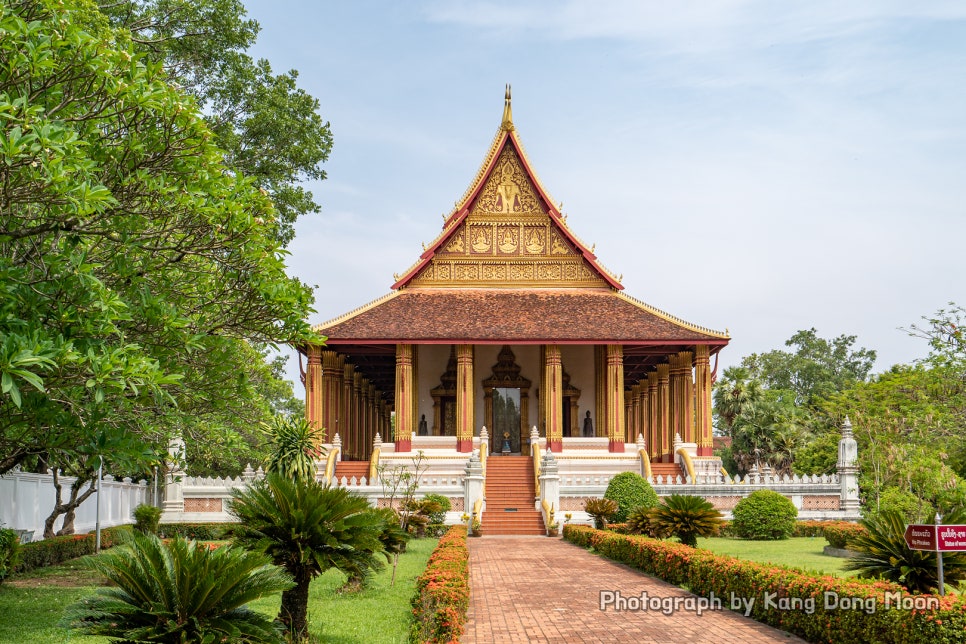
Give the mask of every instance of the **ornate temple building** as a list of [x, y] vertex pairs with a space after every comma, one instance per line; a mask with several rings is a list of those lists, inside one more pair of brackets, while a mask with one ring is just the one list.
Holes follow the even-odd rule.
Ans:
[[[561, 520], [590, 524], [585, 502], [603, 496], [610, 480], [619, 472], [636, 471], [649, 480], [658, 495], [689, 494], [701, 495], [727, 515], [740, 499], [759, 489], [774, 489], [790, 499], [803, 519], [854, 520], [859, 517], [857, 449], [848, 421], [843, 424], [836, 475], [776, 478], [768, 467], [733, 480], [712, 454], [711, 385], [719, 351], [728, 344], [729, 336], [678, 319], [624, 294], [620, 280], [602, 266], [592, 250], [577, 237], [537, 177], [512, 122], [508, 88], [502, 121], [477, 175], [445, 220], [441, 231], [384, 297], [316, 327], [327, 339], [324, 345], [299, 347], [308, 419], [324, 431], [325, 460], [318, 463], [318, 479], [365, 496], [373, 506], [394, 503], [389, 490], [403, 474], [413, 474], [420, 494], [439, 494], [452, 503], [445, 522], [466, 524], [476, 534], [556, 535]], [[225, 507], [233, 489], [244, 488], [262, 473], [249, 468], [238, 479], [182, 478], [175, 467], [186, 447], [181, 442], [171, 446], [172, 464], [165, 487], [163, 522], [234, 521]]]
[[537, 176], [513, 125], [508, 87], [501, 125], [468, 189], [444, 221], [441, 232], [381, 298], [315, 328], [328, 339], [324, 346], [301, 346], [307, 418], [325, 431], [327, 444], [339, 435], [343, 460], [368, 460], [378, 433], [385, 452], [406, 453], [417, 447], [447, 448], [469, 453], [482, 427], [488, 428], [490, 451], [528, 456], [533, 426], [552, 452], [598, 447], [610, 453], [637, 452], [640, 437], [652, 463], [673, 462], [675, 442], [695, 445], [694, 456], [703, 460], [712, 457], [711, 390], [713, 357], [729, 343], [728, 335], [681, 320], [625, 294], [619, 279], [600, 264], [592, 249], [577, 237]]

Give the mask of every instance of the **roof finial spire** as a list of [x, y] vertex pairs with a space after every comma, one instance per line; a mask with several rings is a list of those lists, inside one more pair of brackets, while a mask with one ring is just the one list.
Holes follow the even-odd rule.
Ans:
[[501, 127], [503, 130], [513, 130], [514, 128], [512, 121], [511, 102], [511, 88], [510, 84], [507, 84], [505, 94], [505, 104]]

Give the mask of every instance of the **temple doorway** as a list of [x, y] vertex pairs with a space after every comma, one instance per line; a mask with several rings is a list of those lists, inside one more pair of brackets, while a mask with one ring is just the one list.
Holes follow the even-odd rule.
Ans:
[[493, 452], [520, 454], [521, 450], [520, 440], [521, 420], [521, 388], [499, 387], [493, 389], [492, 399], [493, 427], [491, 442]]

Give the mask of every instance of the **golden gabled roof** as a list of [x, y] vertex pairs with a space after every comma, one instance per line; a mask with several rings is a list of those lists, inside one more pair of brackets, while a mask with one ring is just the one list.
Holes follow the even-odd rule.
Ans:
[[[521, 287], [593, 287], [608, 286], [616, 290], [622, 289], [618, 278], [600, 264], [590, 248], [572, 232], [561, 212], [535, 173], [512, 121], [510, 90], [508, 85], [501, 124], [471, 184], [444, 221], [443, 229], [412, 266], [396, 278], [393, 290], [411, 286], [504, 287], [514, 285]], [[454, 249], [463, 256], [454, 256]]]

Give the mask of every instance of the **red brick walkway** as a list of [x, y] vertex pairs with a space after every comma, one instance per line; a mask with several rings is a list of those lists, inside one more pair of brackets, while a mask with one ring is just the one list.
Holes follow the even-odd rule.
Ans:
[[462, 642], [469, 644], [544, 642], [562, 642], [707, 643], [724, 644], [802, 643], [801, 639], [746, 618], [727, 609], [706, 611], [699, 616], [694, 610], [683, 610], [668, 616], [653, 612], [599, 610], [600, 591], [619, 591], [623, 597], [639, 598], [643, 590], [651, 597], [694, 597], [683, 590], [586, 551], [562, 540], [543, 537], [489, 537], [469, 540], [471, 579], [469, 619]]

